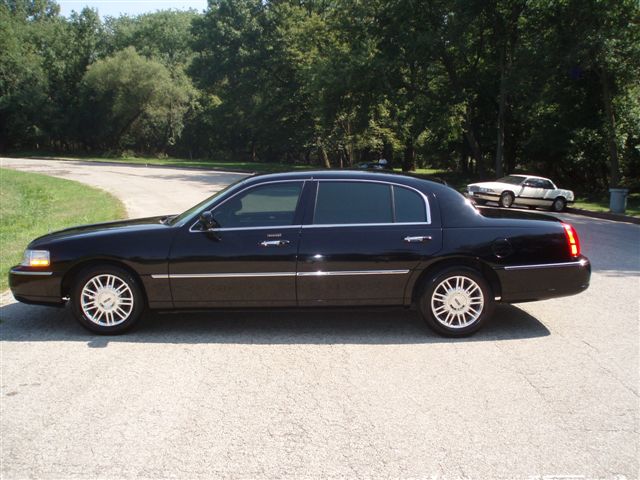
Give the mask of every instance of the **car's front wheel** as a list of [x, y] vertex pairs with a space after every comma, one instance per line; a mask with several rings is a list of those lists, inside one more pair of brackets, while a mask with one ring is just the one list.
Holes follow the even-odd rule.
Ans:
[[91, 267], [81, 272], [75, 280], [71, 294], [72, 308], [75, 316], [81, 325], [95, 333], [108, 335], [122, 333], [131, 328], [138, 320], [144, 309], [144, 299], [137, 281], [130, 273], [123, 269], [109, 265]]
[[432, 329], [443, 335], [456, 337], [468, 335], [477, 331], [491, 314], [494, 304], [491, 290], [487, 282], [478, 271], [467, 267], [453, 267], [441, 271], [433, 276], [425, 285], [419, 300], [419, 310], [423, 318]]
[[509, 208], [513, 205], [515, 198], [512, 192], [503, 192], [500, 197], [499, 201], [499, 205], [504, 208]]

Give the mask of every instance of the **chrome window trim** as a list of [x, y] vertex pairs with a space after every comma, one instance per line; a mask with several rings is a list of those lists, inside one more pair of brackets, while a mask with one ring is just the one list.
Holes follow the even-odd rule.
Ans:
[[345, 276], [368, 275], [391, 275], [406, 274], [410, 272], [409, 268], [402, 270], [366, 270], [344, 271], [323, 271], [301, 272], [258, 272], [236, 273], [212, 273], [190, 274], [152, 274], [150, 278], [157, 279], [184, 279], [207, 278], [250, 278], [273, 277], [301, 277], [312, 276], [316, 277], [327, 276]]
[[[194, 215], [200, 216], [199, 215], [206, 211], [213, 211], [223, 205], [228, 201], [244, 192], [252, 189], [258, 187], [271, 184], [284, 183], [294, 183], [292, 182], [302, 183], [298, 203], [302, 197], [302, 193], [304, 192], [305, 182], [309, 181], [309, 179], [290, 179], [288, 180], [277, 180], [259, 183], [247, 186], [234, 194], [223, 200], [218, 204], [212, 207], [208, 206], [198, 213]], [[199, 223], [199, 219], [190, 226], [189, 231], [191, 233], [197, 233], [220, 232], [224, 231], [247, 230], [281, 229], [286, 228], [300, 228], [300, 225], [269, 226], [249, 227], [231, 227], [227, 228], [223, 227], [215, 229], [205, 230], [195, 230], [194, 227]]]
[[[316, 197], [314, 207], [314, 215], [317, 202], [317, 196], [320, 189], [319, 184], [323, 182], [350, 182], [369, 183], [382, 184], [411, 190], [419, 194], [422, 198], [425, 204], [426, 222], [411, 222], [407, 223], [403, 222], [388, 222], [364, 224], [365, 223], [355, 224], [315, 224], [303, 225], [303, 228], [311, 226], [317, 227], [332, 226], [370, 226], [393, 225], [431, 225], [431, 217], [430, 204], [427, 196], [421, 191], [414, 187], [403, 184], [390, 181], [381, 180], [359, 179], [346, 179], [313, 179], [318, 182], [318, 188], [316, 192]], [[394, 193], [392, 190], [392, 202], [393, 204]]]
[[40, 276], [49, 276], [53, 275], [53, 272], [49, 271], [27, 271], [15, 270], [11, 270], [10, 273], [15, 275], [19, 275]]
[[398, 222], [396, 223], [370, 223], [338, 224], [309, 224], [301, 225], [302, 229], [313, 228], [325, 228], [348, 227], [379, 227], [402, 226], [421, 226], [430, 225], [429, 223], [419, 222]]
[[195, 233], [209, 233], [214, 232], [235, 231], [258, 230], [270, 230], [277, 229], [275, 230], [288, 229], [300, 229], [303, 225], [282, 225], [278, 226], [274, 226], [252, 227], [237, 227], [221, 228], [206, 230], [193, 230], [193, 225], [188, 232]]
[[545, 264], [521, 265], [509, 266], [505, 266], [503, 269], [509, 271], [514, 270], [518, 270], [535, 269], [544, 268], [567, 267], [583, 267], [587, 264], [587, 260], [582, 259], [581, 260], [574, 262], [549, 263]]

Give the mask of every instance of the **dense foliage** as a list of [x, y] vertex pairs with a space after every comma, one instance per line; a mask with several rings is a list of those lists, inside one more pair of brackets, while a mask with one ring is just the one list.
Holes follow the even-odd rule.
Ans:
[[639, 183], [640, 171], [640, 8], [637, 0], [344, 0], [210, 0], [206, 13], [165, 11], [137, 16], [102, 19], [89, 8], [64, 18], [53, 0], [0, 0], [0, 149], [39, 149], [76, 153], [134, 153], [243, 161], [304, 163], [338, 167], [384, 157], [407, 171], [417, 166], [443, 168], [482, 177], [520, 169], [549, 175], [564, 184], [590, 191], [603, 190], [610, 185]]

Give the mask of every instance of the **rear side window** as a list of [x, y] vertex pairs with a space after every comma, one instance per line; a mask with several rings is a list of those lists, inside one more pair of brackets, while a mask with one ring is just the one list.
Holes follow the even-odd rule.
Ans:
[[378, 183], [358, 182], [338, 182], [319, 182], [314, 219], [314, 224], [355, 224], [378, 223], [393, 223], [393, 217], [391, 185]]
[[420, 194], [412, 190], [396, 186], [393, 186], [395, 213], [395, 221], [401, 223], [421, 223], [427, 221], [426, 211], [426, 207], [424, 199]]

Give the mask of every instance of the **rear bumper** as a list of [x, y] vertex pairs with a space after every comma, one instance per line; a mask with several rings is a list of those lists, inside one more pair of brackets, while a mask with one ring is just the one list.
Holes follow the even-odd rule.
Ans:
[[591, 268], [588, 258], [582, 256], [576, 261], [546, 264], [524, 265], [507, 266], [496, 270], [502, 287], [502, 301], [510, 303], [533, 301], [572, 295], [580, 293], [589, 287]]
[[59, 306], [64, 305], [64, 301], [61, 297], [61, 289], [62, 275], [58, 273], [49, 271], [39, 271], [31, 269], [27, 267], [18, 266], [11, 269], [9, 273], [9, 285], [14, 298], [22, 303], [42, 305]]

